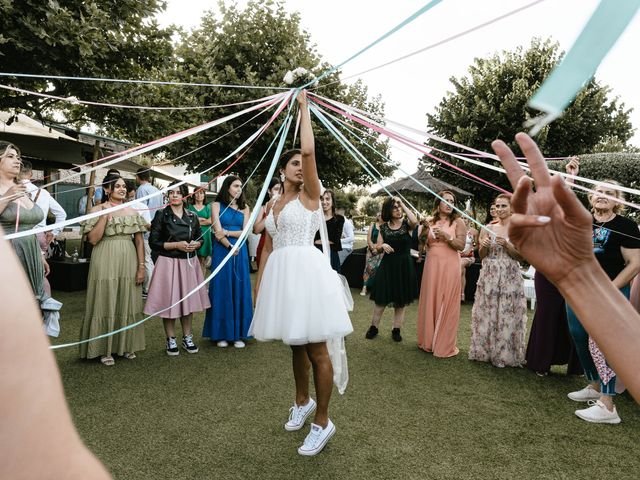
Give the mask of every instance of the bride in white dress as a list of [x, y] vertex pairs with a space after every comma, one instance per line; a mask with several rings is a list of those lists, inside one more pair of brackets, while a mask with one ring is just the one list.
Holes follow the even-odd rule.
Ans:
[[[333, 369], [325, 341], [346, 336], [353, 330], [343, 298], [342, 288], [324, 254], [313, 246], [314, 237], [323, 219], [319, 206], [321, 187], [316, 168], [314, 140], [305, 91], [296, 97], [301, 111], [300, 134], [301, 149], [287, 151], [279, 159], [280, 178], [283, 184], [282, 192], [269, 211], [265, 223], [267, 233], [255, 289], [256, 306], [249, 334], [260, 341], [281, 340], [292, 347], [293, 359], [293, 370], [296, 388], [296, 400], [284, 429], [291, 431], [302, 429], [307, 418], [315, 411], [311, 429], [298, 453], [309, 456], [319, 453], [336, 430], [328, 415], [328, 407], [332, 391]], [[310, 366], [313, 370], [317, 403], [309, 395]]]

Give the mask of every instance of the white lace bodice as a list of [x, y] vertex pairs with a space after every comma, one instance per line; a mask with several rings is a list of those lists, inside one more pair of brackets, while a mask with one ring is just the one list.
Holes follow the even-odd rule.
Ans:
[[270, 212], [265, 221], [265, 226], [273, 241], [273, 250], [288, 246], [312, 246], [314, 241], [314, 237], [320, 226], [321, 217], [321, 213], [320, 209], [313, 212], [309, 210], [296, 198], [285, 205], [278, 215], [277, 224], [273, 214], [273, 208]]

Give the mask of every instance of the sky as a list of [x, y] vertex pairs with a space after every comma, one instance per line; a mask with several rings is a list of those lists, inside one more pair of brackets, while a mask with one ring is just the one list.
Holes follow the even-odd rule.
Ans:
[[[570, 48], [598, 4], [598, 0], [546, 0], [516, 15], [426, 52], [359, 77], [368, 86], [370, 95], [380, 94], [385, 105], [385, 114], [388, 118], [420, 130], [427, 130], [426, 114], [432, 112], [446, 93], [452, 89], [450, 77], [463, 77], [476, 57], [486, 57], [502, 50], [513, 50], [519, 46], [528, 46], [533, 37], [551, 38], [559, 43], [562, 51]], [[392, 2], [385, 0], [285, 0], [287, 11], [300, 13], [302, 27], [308, 31], [320, 55], [333, 65], [341, 63], [426, 4], [426, 0], [403, 0]], [[342, 78], [361, 72], [419, 49], [530, 3], [533, 0], [445, 0], [410, 24], [342, 68]], [[620, 97], [628, 108], [634, 108], [631, 119], [636, 131], [631, 143], [640, 147], [640, 65], [637, 60], [637, 47], [640, 43], [640, 14], [638, 14], [605, 59], [596, 74], [596, 79], [612, 88], [612, 94]], [[161, 25], [176, 24], [188, 29], [197, 27], [203, 11], [216, 8], [217, 0], [167, 0], [167, 9], [159, 18]], [[391, 156], [405, 172], [412, 173], [417, 169], [419, 154], [407, 147], [400, 147], [392, 144]], [[401, 171], [396, 171], [395, 178], [405, 176]], [[243, 6], [247, 1], [239, 0], [238, 5]], [[357, 77], [346, 81], [352, 83]]]

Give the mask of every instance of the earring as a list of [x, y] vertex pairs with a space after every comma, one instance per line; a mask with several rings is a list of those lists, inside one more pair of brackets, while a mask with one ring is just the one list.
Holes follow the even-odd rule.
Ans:
[[285, 176], [282, 172], [280, 175], [280, 179], [282, 183], [283, 182], [285, 181]]

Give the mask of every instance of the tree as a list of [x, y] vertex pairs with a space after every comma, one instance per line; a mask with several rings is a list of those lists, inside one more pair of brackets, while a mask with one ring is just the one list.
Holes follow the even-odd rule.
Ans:
[[376, 197], [366, 196], [360, 198], [358, 202], [358, 210], [360, 214], [366, 216], [370, 217], [374, 217], [380, 212], [382, 201], [382, 197]]
[[[523, 123], [540, 114], [525, 105], [561, 58], [557, 43], [534, 39], [528, 49], [519, 48], [513, 52], [504, 51], [485, 59], [476, 59], [469, 69], [469, 76], [458, 79], [451, 77], [454, 92], [448, 92], [433, 114], [427, 114], [430, 132], [456, 142], [487, 152], [491, 151], [490, 144], [496, 138], [502, 139], [518, 152], [514, 139], [515, 134], [523, 129]], [[601, 142], [613, 138], [624, 147], [634, 132], [629, 117], [630, 112], [617, 97], [610, 99], [611, 89], [599, 83], [594, 79], [584, 87], [562, 117], [545, 127], [535, 140], [547, 157], [589, 153]], [[486, 186], [470, 181], [465, 181], [446, 167], [425, 156], [422, 161], [427, 168], [432, 168], [434, 175], [474, 193], [476, 201], [489, 202], [498, 193]], [[506, 177], [502, 174], [451, 158], [444, 158], [449, 162], [457, 165], [499, 186], [509, 189]], [[461, 150], [446, 146], [447, 150], [457, 152]], [[430, 141], [428, 145], [443, 146]]]
[[[189, 34], [184, 34], [177, 49], [178, 61], [176, 73], [188, 81], [240, 85], [266, 86], [284, 86], [283, 79], [287, 71], [303, 67], [317, 75], [331, 66], [323, 61], [312, 44], [308, 33], [301, 30], [299, 14], [285, 12], [283, 1], [250, 1], [243, 11], [234, 4], [219, 3], [219, 15], [211, 10], [203, 18], [200, 27]], [[322, 125], [314, 121], [318, 168], [323, 184], [328, 187], [342, 187], [349, 184], [368, 185], [372, 181]], [[223, 134], [229, 133], [224, 139], [183, 160], [196, 172], [224, 157], [265, 122], [266, 118], [260, 117], [231, 132], [248, 119], [242, 117], [191, 139], [179, 148], [186, 150], [206, 143]], [[348, 86], [339, 82], [337, 74], [332, 74], [322, 81], [320, 94], [378, 114], [383, 114], [383, 106], [379, 98], [369, 99], [367, 88], [360, 82]], [[220, 88], [199, 90], [200, 101], [204, 104], [226, 104], [240, 102], [273, 93], [273, 90], [253, 90]], [[273, 126], [268, 133], [258, 140], [247, 155], [238, 163], [237, 170], [243, 172], [250, 171], [269, 145], [276, 130]], [[386, 176], [392, 172], [394, 166], [386, 165], [376, 157], [370, 160]], [[378, 152], [387, 153], [387, 143], [377, 140], [377, 133], [372, 141]], [[222, 116], [238, 109], [226, 109], [215, 110], [215, 116]], [[268, 164], [263, 164], [258, 173], [259, 177], [265, 173]], [[286, 148], [292, 148], [291, 137]]]
[[[165, 8], [165, 3], [160, 0], [119, 0], [115, 2], [56, 0], [0, 0], [0, 59], [3, 71], [8, 72], [71, 76], [101, 77], [135, 79], [148, 78], [162, 79], [173, 63], [172, 28], [160, 29], [153, 16]], [[78, 126], [91, 121], [113, 134], [129, 139], [129, 132], [154, 121], [162, 122], [162, 116], [154, 112], [142, 112], [94, 107], [89, 108], [55, 100], [23, 95], [2, 90], [0, 94], [0, 109], [23, 111], [41, 120], [65, 118], [64, 122]], [[86, 81], [30, 79], [16, 77], [10, 81], [12, 85], [58, 96], [105, 102], [151, 104], [175, 99], [166, 88], [115, 83]]]
[[[282, 86], [285, 73], [301, 65], [317, 74], [330, 67], [317, 53], [307, 32], [302, 31], [298, 14], [287, 14], [283, 1], [249, 2], [243, 11], [234, 4], [219, 3], [218, 13], [210, 12], [203, 17], [201, 26], [190, 33], [182, 32], [175, 46], [172, 40], [175, 28], [161, 29], [152, 17], [165, 7], [162, 0], [124, 0], [105, 2], [92, 1], [34, 0], [0, 0], [0, 55], [4, 71], [53, 75], [163, 80], [226, 85]], [[79, 105], [0, 90], [0, 109], [25, 111], [41, 120], [72, 124], [76, 129], [91, 123], [100, 133], [136, 143], [143, 143], [235, 112], [241, 107], [179, 111], [136, 110]], [[109, 103], [163, 106], [199, 106], [229, 104], [255, 99], [276, 91], [204, 87], [16, 78], [11, 85], [59, 96]], [[225, 134], [224, 139], [183, 158], [192, 171], [200, 171], [225, 157], [267, 120], [265, 114], [241, 127], [250, 116], [245, 116], [171, 145], [164, 152], [167, 158], [176, 158]], [[320, 174], [325, 186], [340, 187], [350, 184], [368, 185], [372, 181], [322, 125], [315, 124], [316, 150]], [[340, 83], [337, 72], [323, 80], [321, 94], [378, 114], [384, 114], [380, 97], [369, 98], [367, 87], [360, 82], [350, 85]], [[233, 169], [246, 177], [265, 152], [277, 129], [275, 125], [259, 139]], [[378, 133], [368, 132], [374, 136], [369, 142], [381, 153], [387, 153], [387, 142], [378, 140]], [[375, 157], [371, 161], [383, 175], [389, 175], [394, 168]], [[267, 162], [257, 172], [257, 178], [263, 178], [267, 168]], [[293, 128], [287, 147], [292, 147]]]

